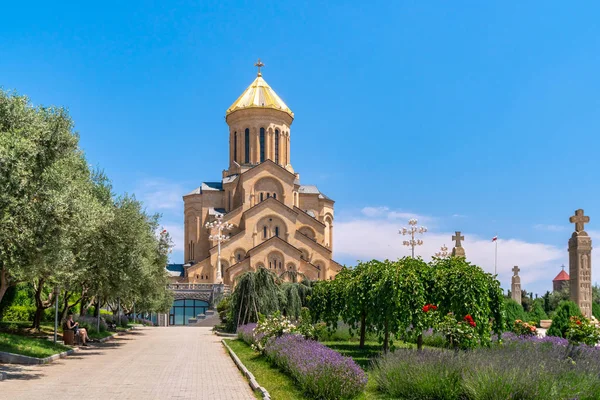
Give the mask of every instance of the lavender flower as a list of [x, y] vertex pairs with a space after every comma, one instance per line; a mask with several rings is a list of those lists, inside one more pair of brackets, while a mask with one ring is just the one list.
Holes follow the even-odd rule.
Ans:
[[336, 399], [351, 398], [361, 393], [366, 389], [367, 377], [364, 371], [350, 358], [346, 357], [316, 341], [306, 339], [300, 335], [287, 334], [280, 337], [269, 339], [264, 350], [265, 356], [273, 363], [291, 375], [307, 393], [316, 398], [323, 399]]

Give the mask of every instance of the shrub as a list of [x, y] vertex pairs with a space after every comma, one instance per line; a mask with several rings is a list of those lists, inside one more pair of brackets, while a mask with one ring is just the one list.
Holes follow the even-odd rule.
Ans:
[[476, 324], [470, 315], [465, 316], [462, 321], [457, 321], [455, 317], [452, 313], [448, 313], [441, 321], [437, 329], [441, 334], [445, 336], [448, 346], [455, 349], [468, 349], [476, 347], [479, 343], [478, 336], [475, 330]]
[[324, 399], [340, 399], [351, 398], [361, 393], [366, 389], [367, 377], [364, 371], [350, 358], [346, 357], [316, 341], [306, 339], [300, 335], [286, 334], [279, 337], [270, 339], [265, 346], [264, 353], [268, 360], [292, 376], [299, 384], [302, 389], [313, 398]]
[[537, 299], [533, 301], [532, 311], [526, 314], [526, 321], [530, 321], [535, 323], [535, 325], [539, 324], [540, 320], [549, 319], [543, 307], [543, 299]]
[[399, 350], [380, 359], [375, 365], [373, 375], [381, 391], [392, 398], [413, 399], [434, 399], [438, 400], [471, 399], [502, 400], [597, 399], [597, 394], [600, 389], [600, 348], [583, 345], [575, 346], [569, 345], [567, 340], [556, 337], [518, 336], [513, 333], [503, 334], [504, 343], [463, 352], [452, 352], [441, 350], [425, 350], [421, 352], [410, 350]]
[[592, 314], [595, 318], [600, 320], [600, 304], [596, 303], [592, 303]]
[[220, 319], [223, 325], [229, 326], [232, 321], [230, 312], [231, 306], [231, 296], [224, 296], [221, 300], [217, 305], [217, 311]]
[[505, 302], [506, 321], [509, 327], [513, 326], [516, 320], [525, 320], [526, 318], [524, 310], [522, 306], [513, 299], [507, 299]]
[[528, 323], [520, 320], [516, 320], [513, 325], [512, 330], [512, 332], [519, 336], [530, 336], [537, 335], [537, 330], [534, 323], [532, 322]]
[[[80, 327], [84, 328], [90, 333], [98, 333], [98, 322], [97, 318], [89, 316], [77, 316], [73, 319], [80, 324]], [[100, 319], [100, 332], [104, 332], [108, 330], [106, 322], [102, 319]]]
[[600, 340], [600, 330], [590, 323], [588, 319], [575, 316], [570, 318], [568, 329], [566, 333], [566, 337], [571, 343], [576, 344], [583, 343], [594, 347]]
[[[256, 344], [261, 350], [267, 342], [267, 340], [273, 337], [279, 337], [287, 333], [292, 333], [296, 332], [296, 327], [290, 320], [283, 316], [277, 311], [272, 316], [266, 317], [262, 315], [259, 315], [259, 320], [254, 330]], [[260, 335], [260, 339], [256, 339], [258, 335]]]
[[[240, 339], [249, 345], [254, 346], [256, 343], [256, 336], [254, 331], [257, 325], [256, 323], [251, 323], [238, 327], [237, 332], [238, 338]], [[260, 339], [262, 336], [257, 337]]]
[[33, 321], [36, 309], [35, 307], [18, 305], [11, 305], [5, 309], [3, 315], [2, 320], [6, 322], [25, 321]]
[[388, 354], [375, 362], [373, 373], [380, 390], [394, 398], [398, 398], [410, 400], [447, 400], [460, 399], [462, 391], [461, 382], [461, 364], [460, 359], [463, 355], [447, 351], [425, 349], [421, 351], [399, 349], [392, 353]]
[[575, 316], [582, 317], [581, 312], [577, 304], [571, 301], [562, 301], [559, 305], [555, 313], [553, 318], [551, 327], [547, 330], [547, 335], [552, 336], [556, 336], [560, 337], [565, 338], [567, 331], [569, 328], [570, 317]]

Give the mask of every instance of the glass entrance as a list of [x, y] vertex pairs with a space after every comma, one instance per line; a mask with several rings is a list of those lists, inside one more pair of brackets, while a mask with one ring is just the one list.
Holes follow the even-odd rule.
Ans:
[[204, 314], [210, 305], [207, 302], [198, 300], [188, 299], [184, 299], [182, 300], [175, 300], [169, 312], [169, 325], [188, 325], [189, 318], [197, 317], [198, 314]]

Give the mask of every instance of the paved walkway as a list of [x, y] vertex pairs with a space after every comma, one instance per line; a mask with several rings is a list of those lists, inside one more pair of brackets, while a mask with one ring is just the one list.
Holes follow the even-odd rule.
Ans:
[[220, 400], [255, 399], [253, 393], [218, 339], [207, 327], [169, 327], [165, 328], [141, 328], [102, 344], [94, 344], [69, 357], [50, 364], [38, 366], [24, 366], [0, 364], [0, 370], [8, 374], [7, 380], [0, 382], [0, 398], [16, 400], [65, 399], [99, 400], [148, 399], [201, 399]]

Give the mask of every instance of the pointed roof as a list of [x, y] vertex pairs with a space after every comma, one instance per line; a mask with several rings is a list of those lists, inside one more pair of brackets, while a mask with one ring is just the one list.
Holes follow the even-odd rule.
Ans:
[[570, 280], [569, 274], [564, 271], [564, 266], [561, 268], [563, 268], [561, 272], [553, 279], [553, 283], [555, 281], [563, 281]]
[[294, 114], [291, 110], [266, 82], [262, 77], [262, 74], [259, 72], [258, 76], [234, 103], [226, 110], [226, 116], [227, 116], [236, 111], [249, 108], [268, 108], [282, 111], [294, 118]]

